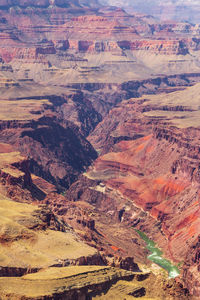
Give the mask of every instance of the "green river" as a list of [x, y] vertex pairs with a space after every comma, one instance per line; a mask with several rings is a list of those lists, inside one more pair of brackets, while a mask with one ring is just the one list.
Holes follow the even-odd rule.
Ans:
[[163, 253], [158, 247], [157, 249], [155, 242], [149, 239], [146, 234], [139, 230], [135, 229], [135, 230], [145, 242], [146, 243], [146, 247], [151, 253], [147, 258], [153, 262], [158, 265], [162, 268], [168, 271], [169, 278], [174, 278], [180, 275], [180, 271], [179, 271], [178, 267], [174, 266], [170, 261], [162, 257]]

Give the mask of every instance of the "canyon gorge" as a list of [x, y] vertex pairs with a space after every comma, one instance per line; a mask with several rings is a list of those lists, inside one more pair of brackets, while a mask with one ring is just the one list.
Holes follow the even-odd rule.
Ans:
[[[200, 83], [200, 25], [198, 21], [198, 4], [194, 1], [166, 1], [166, 8], [154, 10], [159, 1], [147, 1], [145, 8], [152, 7], [149, 12], [139, 9], [139, 2], [135, 0], [135, 6], [126, 1], [48, 0], [0, 0], [0, 299], [41, 299], [119, 299], [196, 300], [200, 298]], [[144, 233], [162, 251], [163, 257], [176, 267], [181, 273], [169, 279], [168, 273], [148, 259], [149, 251], [138, 232]], [[184, 19], [175, 13], [180, 5], [184, 6], [185, 15]], [[191, 23], [191, 15], [196, 9], [196, 13]], [[171, 10], [167, 13], [167, 3]]]

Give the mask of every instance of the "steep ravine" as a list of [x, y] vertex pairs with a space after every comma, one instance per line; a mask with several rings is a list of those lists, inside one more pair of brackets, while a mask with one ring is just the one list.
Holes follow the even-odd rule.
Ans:
[[[102, 153], [84, 176], [71, 186], [66, 196], [77, 203], [84, 201], [95, 207], [99, 214], [93, 215], [96, 222], [96, 229], [101, 232], [105, 229], [107, 238], [115, 242], [115, 247], [124, 249], [127, 234], [124, 228], [134, 227], [145, 232], [158, 243], [159, 247], [164, 251], [166, 258], [170, 258], [175, 264], [180, 263], [181, 269], [180, 279], [186, 288], [198, 299], [199, 295], [199, 246], [198, 242], [199, 234], [199, 140], [200, 133], [199, 124], [195, 116], [199, 114], [199, 84], [184, 90], [155, 96], [146, 95], [138, 99], [132, 99], [123, 102], [112, 109], [109, 113], [90, 135], [89, 139], [95, 148]], [[114, 240], [112, 232], [105, 227], [108, 223], [119, 228]], [[155, 110], [163, 113], [163, 117], [156, 117]], [[116, 237], [124, 241], [122, 247]], [[136, 249], [136, 245], [130, 245], [129, 249]], [[177, 125], [172, 124], [176, 119]], [[194, 253], [190, 260], [190, 253]], [[151, 112], [146, 114], [146, 110]]]
[[[26, 101], [35, 101], [35, 103], [48, 100], [49, 104], [46, 103], [35, 111], [30, 109], [29, 116], [30, 120], [9, 120], [0, 122], [0, 141], [14, 145], [19, 149], [21, 153], [30, 158], [30, 167], [32, 172], [58, 186], [58, 188], [68, 188], [76, 179], [78, 175], [86, 170], [86, 169], [98, 155], [87, 140], [87, 136], [92, 133], [95, 128], [114, 106], [118, 105], [122, 101], [131, 97], [138, 97], [145, 93], [157, 93], [164, 89], [179, 88], [179, 86], [187, 86], [198, 80], [198, 74], [187, 74], [182, 76], [160, 77], [143, 81], [128, 82], [121, 85], [111, 84], [90, 84], [72, 85], [63, 93], [59, 95], [35, 96], [33, 95], [25, 98], [17, 97], [16, 104]], [[102, 134], [99, 138], [103, 141], [106, 135]], [[110, 146], [108, 140], [105, 145]], [[17, 112], [20, 116], [21, 111]], [[32, 117], [36, 120], [31, 121]], [[73, 92], [69, 91], [73, 88]]]

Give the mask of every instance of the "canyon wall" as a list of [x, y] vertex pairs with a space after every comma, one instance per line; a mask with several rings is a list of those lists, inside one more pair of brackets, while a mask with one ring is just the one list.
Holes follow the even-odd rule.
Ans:
[[[121, 298], [142, 297], [165, 299], [191, 299], [199, 296], [199, 135], [199, 81], [200, 77], [199, 60], [199, 25], [177, 21], [159, 22], [149, 15], [130, 14], [119, 8], [101, 6], [95, 1], [17, 1], [1, 1], [0, 17], [0, 203], [2, 214], [0, 236], [0, 282], [2, 297], [14, 299], [34, 299], [38, 297], [48, 299], [71, 297], [109, 299], [119, 294]], [[135, 229], [143, 231], [163, 250], [164, 256], [180, 266], [180, 278], [170, 279], [147, 259], [148, 251]], [[24, 292], [20, 287], [22, 280], [26, 287]], [[74, 274], [70, 265], [76, 265]], [[36, 290], [39, 280], [41, 291]], [[84, 276], [90, 278], [87, 283]], [[7, 279], [3, 277], [21, 277]]]

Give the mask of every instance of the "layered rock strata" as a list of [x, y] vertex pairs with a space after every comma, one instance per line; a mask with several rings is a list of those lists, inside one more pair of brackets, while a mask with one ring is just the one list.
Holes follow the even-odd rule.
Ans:
[[[199, 27], [190, 23], [166, 22], [160, 24], [154, 19], [147, 16], [127, 13], [121, 9], [105, 8], [100, 7], [92, 8], [77, 2], [64, 2], [60, 4], [54, 1], [54, 5], [49, 5], [48, 1], [37, 5], [31, 1], [20, 3], [7, 1], [0, 11], [0, 38], [1, 42], [0, 53], [0, 61], [3, 68], [7, 63], [12, 70], [7, 70], [8, 80], [27, 78], [40, 83], [62, 85], [68, 82], [74, 83], [81, 82], [121, 83], [126, 80], [149, 78], [158, 74], [179, 74], [187, 72], [199, 72]], [[14, 79], [12, 71], [16, 74]]]
[[[199, 166], [198, 162], [199, 144], [199, 129], [198, 122], [199, 106], [199, 84], [181, 91], [133, 99], [122, 103], [112, 110], [108, 115], [97, 127], [90, 137], [92, 144], [102, 153], [85, 175], [90, 180], [82, 179], [71, 186], [67, 196], [74, 200], [85, 201], [95, 206], [101, 214], [97, 218], [96, 230], [102, 230], [105, 216], [120, 226], [125, 225], [131, 233], [131, 227], [137, 228], [145, 232], [153, 238], [164, 251], [165, 255], [177, 263], [185, 264], [182, 270], [182, 280], [187, 288], [196, 296], [198, 296], [198, 280], [192, 285], [191, 270], [195, 271], [192, 276], [198, 277], [198, 243], [194, 248], [193, 258], [188, 258], [192, 246], [198, 239], [200, 226], [199, 221]], [[96, 194], [87, 192], [88, 188], [96, 191]], [[193, 101], [188, 107], [188, 101], [193, 97]], [[99, 135], [105, 136], [103, 140], [99, 141]], [[87, 188], [81, 183], [87, 181]], [[125, 230], [122, 239], [126, 237]], [[108, 229], [107, 234], [111, 237]]]

